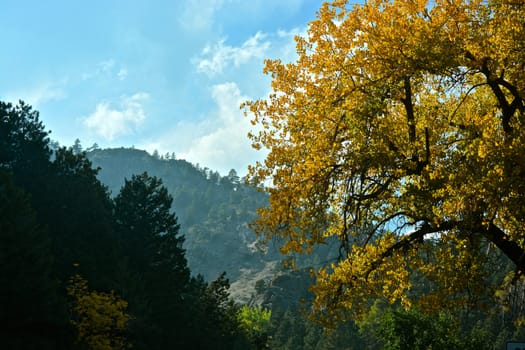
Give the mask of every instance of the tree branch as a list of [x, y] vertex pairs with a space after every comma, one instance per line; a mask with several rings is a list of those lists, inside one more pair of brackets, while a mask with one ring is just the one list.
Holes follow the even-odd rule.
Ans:
[[425, 235], [433, 233], [441, 232], [450, 230], [457, 227], [457, 222], [451, 221], [442, 224], [438, 226], [432, 226], [426, 222], [417, 230], [405, 236], [400, 240], [385, 250], [376, 261], [371, 262], [370, 267], [366, 273], [366, 278], [381, 264], [384, 259], [390, 257], [395, 251], [402, 250], [407, 250], [415, 244], [423, 242]]
[[416, 135], [415, 118], [413, 105], [412, 100], [412, 92], [411, 88], [410, 77], [404, 77], [404, 83], [405, 97], [401, 99], [402, 103], [404, 104], [407, 115], [407, 119], [409, 130], [409, 141], [413, 144], [416, 140]]
[[516, 269], [520, 274], [525, 275], [525, 250], [521, 247], [515, 242], [510, 240], [503, 230], [502, 230], [497, 226], [495, 224], [491, 223], [488, 228], [482, 231], [487, 239], [494, 244], [516, 265]]

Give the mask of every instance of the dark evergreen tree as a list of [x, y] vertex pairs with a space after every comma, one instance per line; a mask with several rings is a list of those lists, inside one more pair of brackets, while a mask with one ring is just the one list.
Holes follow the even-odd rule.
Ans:
[[292, 309], [287, 309], [280, 319], [278, 317], [278, 324], [273, 338], [275, 342], [273, 346], [277, 349], [290, 350], [296, 350], [303, 349], [303, 339], [305, 336], [305, 330], [306, 320], [302, 318], [298, 313], [291, 310]]
[[62, 147], [55, 154], [55, 158], [51, 166], [52, 171], [46, 179], [46, 187], [35, 196], [35, 202], [38, 206], [39, 220], [48, 227], [51, 235], [53, 252], [56, 258], [57, 273], [62, 281], [67, 281], [74, 273], [80, 273], [88, 279], [93, 288], [100, 290], [105, 290], [109, 289], [114, 278], [114, 272], [112, 268], [116, 260], [116, 238], [113, 231], [112, 202], [106, 189], [97, 178], [98, 170], [93, 168], [91, 163], [86, 157], [84, 153], [75, 154], [72, 150]]
[[193, 308], [193, 313], [194, 317], [192, 321], [192, 331], [194, 339], [190, 339], [190, 343], [197, 344], [200, 349], [208, 349], [212, 350], [225, 349], [249, 349], [250, 345], [244, 333], [241, 330], [237, 318], [238, 306], [229, 298], [229, 292], [230, 284], [224, 272], [214, 281], [208, 284], [199, 276], [196, 278], [192, 279], [193, 294], [198, 296]]
[[[179, 234], [179, 227], [175, 214], [171, 212], [172, 199], [159, 179], [145, 173], [126, 179], [122, 189], [115, 199], [115, 217], [121, 252], [125, 259], [122, 275], [134, 277], [123, 280], [121, 284], [123, 297], [130, 301], [130, 312], [137, 318], [132, 323], [132, 329], [138, 348], [157, 349], [184, 345], [186, 335], [183, 330], [188, 323], [187, 302], [183, 299], [189, 284], [190, 275], [182, 246], [184, 237]], [[138, 278], [141, 284], [134, 283]]]
[[72, 344], [72, 330], [68, 325], [68, 317], [65, 298], [60, 295], [58, 282], [54, 277], [52, 272], [53, 264], [47, 234], [37, 222], [35, 214], [30, 205], [28, 197], [23, 191], [15, 186], [10, 175], [4, 170], [0, 168], [0, 329], [1, 347], [5, 349], [68, 349]]
[[115, 199], [115, 216], [117, 228], [124, 253], [134, 257], [133, 263], [141, 267], [150, 266], [168, 268], [171, 274], [176, 273], [183, 279], [187, 279], [189, 274], [182, 246], [184, 238], [180, 233], [176, 215], [171, 212], [172, 197], [168, 193], [161, 180], [155, 177], [151, 177], [146, 173], [139, 175], [134, 175], [130, 180], [126, 179], [125, 184]]
[[75, 139], [74, 143], [71, 147], [72, 152], [75, 154], [80, 154], [83, 150], [80, 139], [76, 138], [78, 139]]
[[[0, 101], [0, 167], [10, 170], [13, 175], [15, 183], [32, 195], [32, 199], [35, 200], [35, 193], [41, 193], [46, 186], [46, 179], [49, 172], [51, 150], [49, 146], [49, 132], [45, 130], [43, 123], [40, 121], [38, 112], [33, 110], [30, 106], [21, 101], [15, 107], [10, 103]], [[32, 205], [37, 210], [37, 205]]]
[[44, 125], [39, 119], [39, 113], [35, 111], [28, 105], [21, 101], [15, 107], [10, 103], [0, 101], [0, 166], [9, 169], [20, 177], [20, 173], [24, 172], [23, 184], [27, 186], [30, 174], [28, 170], [35, 169], [41, 170], [42, 166], [48, 165], [51, 152], [49, 145], [49, 132], [45, 131]]
[[[130, 177], [114, 201], [110, 199], [108, 191], [97, 179], [98, 171], [85, 156], [78, 141], [70, 148], [55, 146], [51, 149], [48, 135], [36, 112], [22, 102], [16, 107], [0, 101], [0, 323], [1, 347], [8, 349], [54, 349], [71, 348], [76, 337], [69, 321], [66, 283], [73, 275], [79, 274], [88, 280], [93, 289], [101, 292], [115, 290], [129, 302], [129, 310], [135, 317], [126, 335], [134, 344], [135, 349], [193, 348], [212, 349], [248, 349], [236, 321], [237, 306], [229, 299], [229, 281], [222, 275], [209, 285], [201, 278], [190, 278], [177, 218], [171, 211], [172, 199], [159, 179], [145, 174]], [[202, 174], [200, 183], [210, 183]], [[213, 215], [224, 215], [228, 210], [224, 209]]]

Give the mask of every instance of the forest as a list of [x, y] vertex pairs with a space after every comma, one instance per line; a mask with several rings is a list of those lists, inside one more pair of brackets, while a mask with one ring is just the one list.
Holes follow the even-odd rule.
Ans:
[[[254, 219], [256, 206], [267, 202], [266, 196], [255, 188], [241, 183], [232, 171], [225, 177], [185, 162], [147, 154], [143, 151], [128, 149], [82, 151], [79, 143], [70, 147], [57, 147], [40, 121], [38, 112], [22, 102], [16, 105], [0, 102], [1, 159], [0, 224], [2, 281], [1, 316], [3, 345], [7, 349], [181, 349], [198, 347], [204, 349], [404, 349], [408, 348], [427, 349], [500, 349], [508, 339], [521, 339], [525, 334], [524, 326], [518, 322], [523, 314], [525, 291], [524, 283], [516, 283], [500, 291], [496, 300], [487, 292], [484, 309], [463, 308], [430, 314], [417, 309], [408, 310], [377, 300], [364, 319], [341, 322], [334, 327], [327, 328], [307, 316], [314, 295], [308, 290], [314, 281], [309, 269], [337, 256], [337, 245], [315, 250], [310, 256], [288, 255], [251, 251], [237, 237], [246, 233], [233, 231], [237, 225]], [[272, 274], [255, 282], [255, 288], [247, 303], [231, 298], [229, 276], [215, 271], [231, 264], [260, 269], [265, 261], [276, 263]], [[120, 169], [127, 169], [123, 164], [136, 163], [138, 174], [113, 178], [106, 173], [107, 186], [100, 182], [101, 169], [94, 167], [89, 158], [97, 161], [97, 155]], [[146, 172], [156, 173], [162, 168], [175, 196], [179, 187], [190, 189], [194, 186], [193, 194], [178, 194], [176, 204], [190, 213], [184, 219], [189, 231], [180, 226], [172, 205], [174, 201], [161, 179]], [[501, 266], [492, 276], [496, 280], [512, 269], [511, 263], [500, 255], [494, 254], [494, 266]], [[197, 245], [201, 245], [202, 254], [195, 253], [193, 266], [202, 274], [190, 272], [186, 256]], [[213, 249], [240, 252], [204, 259], [198, 257]], [[190, 210], [195, 197], [207, 203], [211, 209]], [[182, 231], [186, 233], [194, 243], [186, 248]], [[234, 281], [240, 277], [234, 268], [230, 268]], [[179, 181], [169, 180], [172, 173], [178, 174]], [[232, 211], [238, 216], [232, 226]], [[108, 186], [120, 189], [112, 193]], [[192, 175], [182, 180], [184, 172]]]
[[114, 197], [97, 178], [98, 169], [94, 168], [84, 152], [77, 152], [74, 147], [54, 148], [37, 112], [22, 102], [15, 106], [0, 102], [0, 136], [1, 206], [0, 215], [1, 317], [3, 349], [125, 349], [131, 346], [136, 349], [182, 349], [197, 346], [204, 349], [250, 348], [256, 342], [245, 326], [257, 310], [244, 310], [228, 297], [229, 281], [223, 273], [208, 283], [201, 275], [193, 276], [188, 267], [177, 217], [172, 210], [172, 198], [159, 178], [143, 173], [130, 176]]
[[245, 101], [242, 106], [255, 128], [249, 136], [255, 149], [269, 150], [264, 162], [252, 165], [242, 180], [233, 169], [226, 175], [176, 157], [129, 148], [100, 149], [96, 144], [84, 150], [79, 139], [71, 146], [59, 146], [30, 104], [0, 101], [0, 347], [7, 349], [450, 349], [503, 349], [509, 341], [525, 340], [525, 132], [523, 127], [525, 108], [525, 6], [520, 1], [492, 0], [434, 0], [431, 7], [425, 0], [371, 0], [360, 5], [340, 0], [323, 4], [305, 37], [296, 37], [298, 61], [266, 60], [264, 72], [271, 76], [273, 92], [265, 99]]

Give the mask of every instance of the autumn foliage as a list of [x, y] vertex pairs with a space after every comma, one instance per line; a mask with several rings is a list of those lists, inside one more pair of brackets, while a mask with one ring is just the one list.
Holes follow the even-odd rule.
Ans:
[[78, 342], [89, 349], [96, 350], [121, 350], [131, 348], [124, 336], [127, 325], [131, 317], [126, 312], [128, 304], [113, 292], [107, 293], [88, 290], [88, 281], [79, 275], [75, 275], [70, 279], [70, 283], [67, 289], [69, 295], [72, 299], [72, 312], [73, 316], [72, 323], [76, 329], [78, 334]]
[[[516, 278], [525, 272], [525, 127], [525, 6], [521, 1], [499, 0], [370, 0], [361, 5], [351, 5], [347, 0], [325, 3], [309, 26], [306, 37], [296, 37], [298, 60], [289, 64], [276, 59], [266, 61], [265, 73], [271, 75], [273, 92], [267, 99], [246, 102], [243, 106], [256, 127], [250, 136], [255, 148], [270, 150], [265, 160], [250, 169], [252, 179], [267, 184], [271, 205], [260, 210], [254, 228], [263, 239], [280, 238], [283, 252], [308, 253], [314, 247], [337, 237], [340, 243], [340, 258], [317, 271], [315, 310], [321, 316], [361, 315], [367, 309], [368, 299], [378, 297], [407, 306], [417, 303], [427, 309], [474, 305], [481, 294], [491, 290], [487, 280], [491, 267], [490, 255], [496, 247], [516, 265]], [[416, 297], [410, 291], [417, 287], [426, 291]], [[423, 286], [414, 286], [414, 274]]]

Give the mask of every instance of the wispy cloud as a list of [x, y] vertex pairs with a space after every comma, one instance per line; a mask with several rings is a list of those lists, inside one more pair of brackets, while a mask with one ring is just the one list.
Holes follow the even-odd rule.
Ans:
[[125, 96], [121, 97], [118, 107], [114, 107], [108, 102], [102, 102], [98, 103], [93, 113], [83, 119], [83, 124], [91, 131], [109, 141], [114, 139], [119, 136], [126, 135], [134, 132], [135, 128], [143, 122], [146, 118], [146, 113], [143, 104], [149, 97], [148, 93], [141, 92], [130, 96]]
[[238, 107], [244, 98], [241, 95], [240, 91], [236, 84], [232, 82], [216, 85], [212, 89], [212, 96], [217, 108], [214, 114], [215, 124], [211, 130], [196, 138], [185, 152], [181, 156], [192, 160], [194, 159], [213, 168], [224, 170], [225, 167], [229, 167], [240, 166], [244, 159], [245, 153], [250, 150], [250, 145], [246, 137], [248, 131], [249, 123], [245, 123], [241, 112]]
[[[250, 124], [250, 118], [244, 117], [243, 112], [239, 107], [242, 102], [263, 96], [249, 97], [244, 94], [241, 89], [256, 91], [265, 95], [269, 93], [268, 81], [261, 80], [250, 80], [249, 85], [246, 81], [246, 76], [233, 69], [228, 69], [247, 65], [261, 64], [264, 57], [280, 57], [286, 62], [295, 60], [297, 56], [294, 37], [306, 34], [306, 27], [299, 27], [288, 30], [280, 30], [273, 33], [258, 33], [250, 37], [237, 47], [227, 45], [225, 39], [204, 49], [199, 59], [193, 62], [199, 71], [211, 77], [219, 75], [223, 71], [229, 70], [229, 81], [212, 85], [210, 97], [212, 104], [209, 112], [199, 121], [186, 120], [178, 122], [176, 128], [165, 132], [162, 136], [146, 141], [136, 146], [146, 149], [151, 152], [156, 149], [162, 154], [174, 151], [178, 158], [186, 159], [193, 163], [197, 163], [218, 171], [222, 174], [226, 174], [231, 168], [235, 168], [240, 174], [245, 174], [248, 165], [262, 160], [266, 154], [265, 151], [255, 151], [251, 146], [251, 142], [247, 136], [248, 132], [256, 128]], [[260, 85], [256, 90], [253, 85]]]
[[201, 31], [209, 29], [213, 27], [215, 14], [226, 3], [230, 0], [188, 0], [184, 2], [182, 12], [179, 18], [179, 22], [187, 31]]
[[35, 86], [20, 90], [7, 92], [2, 98], [6, 101], [16, 103], [21, 100], [35, 107], [38, 107], [50, 101], [61, 100], [67, 97], [66, 89], [67, 83], [67, 78], [54, 82], [45, 82]]
[[123, 80], [127, 77], [128, 73], [127, 69], [121, 64], [114, 59], [108, 59], [99, 62], [90, 70], [82, 74], [82, 80], [86, 81], [91, 79], [102, 78], [106, 78], [114, 79], [115, 77], [120, 80]]
[[231, 65], [237, 67], [248, 62], [253, 58], [262, 59], [270, 46], [270, 42], [265, 40], [266, 35], [258, 31], [255, 35], [247, 39], [241, 46], [237, 47], [226, 45], [226, 39], [222, 39], [213, 45], [208, 45], [203, 49], [199, 58], [194, 59], [194, 64], [196, 65], [198, 72], [204, 73], [209, 76], [213, 76], [222, 73], [226, 67]]
[[127, 69], [123, 68], [122, 68], [118, 71], [117, 76], [119, 80], [125, 80], [128, 74], [128, 73]]
[[247, 137], [248, 132], [252, 127], [248, 118], [244, 117], [239, 105], [248, 98], [242, 94], [236, 83], [228, 82], [212, 86], [211, 95], [215, 106], [206, 119], [193, 123], [187, 121], [178, 123], [176, 127], [159, 138], [138, 146], [151, 152], [156, 149], [162, 153], [175, 151], [177, 158], [187, 160], [193, 163], [197, 163], [219, 172], [224, 175], [232, 168], [236, 169], [241, 175], [246, 173], [247, 165], [263, 158], [263, 154], [252, 149], [250, 141]]
[[218, 76], [230, 67], [239, 68], [241, 65], [254, 63], [261, 64], [265, 58], [278, 57], [285, 62], [293, 61], [297, 58], [295, 36], [305, 36], [307, 32], [307, 26], [293, 28], [289, 30], [278, 30], [273, 33], [268, 33], [258, 32], [254, 35], [250, 37], [239, 46], [232, 46], [227, 44], [227, 39], [223, 38], [214, 44], [208, 44], [202, 50], [199, 56], [192, 59], [192, 62], [199, 73], [205, 74], [210, 78]]

